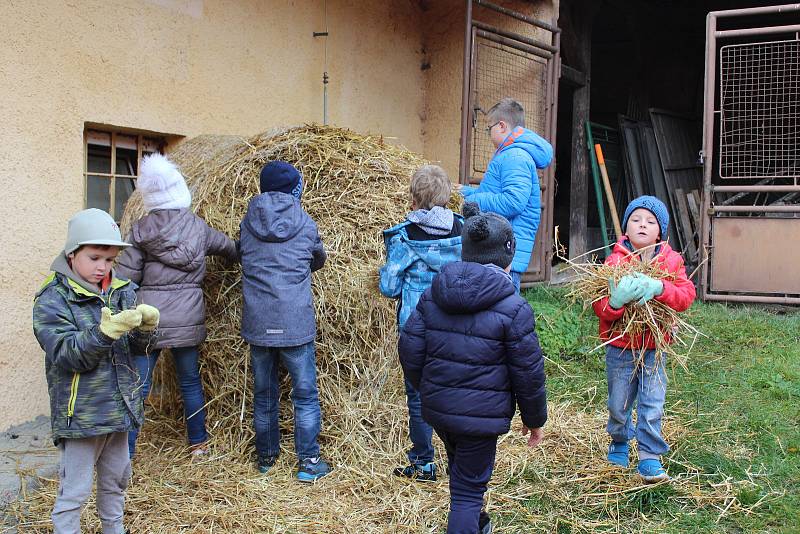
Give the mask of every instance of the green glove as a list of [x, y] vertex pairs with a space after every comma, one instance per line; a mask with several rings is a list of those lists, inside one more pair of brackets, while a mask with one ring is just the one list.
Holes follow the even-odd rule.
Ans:
[[104, 306], [101, 311], [101, 320], [99, 328], [104, 334], [113, 339], [117, 340], [123, 335], [137, 327], [142, 323], [142, 313], [135, 309], [130, 309], [122, 311], [116, 314], [112, 314], [111, 310]]
[[139, 329], [144, 332], [152, 332], [158, 327], [160, 316], [159, 310], [153, 306], [145, 304], [139, 304], [135, 309], [141, 313], [142, 319]]
[[664, 289], [663, 282], [648, 276], [642, 273], [636, 273], [636, 276], [638, 283], [642, 290], [643, 294], [638, 304], [643, 304], [649, 300], [662, 294]]
[[619, 309], [628, 303], [641, 298], [643, 295], [642, 287], [636, 277], [632, 275], [625, 275], [620, 279], [619, 283], [615, 285], [613, 279], [609, 279], [609, 286], [610, 292], [609, 303], [614, 309]]

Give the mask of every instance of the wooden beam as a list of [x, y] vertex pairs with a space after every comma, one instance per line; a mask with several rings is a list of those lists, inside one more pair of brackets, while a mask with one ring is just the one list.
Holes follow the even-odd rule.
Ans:
[[562, 63], [561, 68], [561, 80], [568, 83], [578, 87], [586, 85], [587, 81], [587, 78], [585, 74], [579, 70]]
[[694, 231], [696, 235], [699, 231], [700, 219], [700, 208], [699, 207], [700, 205], [698, 201], [699, 197], [696, 190], [686, 193], [687, 203], [692, 220]]
[[570, 191], [569, 204], [570, 208], [569, 227], [569, 256], [573, 258], [581, 255], [588, 251], [587, 245], [589, 164], [584, 123], [589, 120], [590, 112], [590, 88], [589, 83], [574, 91], [573, 100], [572, 143]]
[[697, 258], [697, 250], [695, 244], [689, 211], [687, 204], [687, 199], [684, 191], [680, 188], [676, 188], [674, 191], [676, 214], [680, 231], [684, 238], [685, 248], [685, 252], [688, 260], [693, 261]]
[[587, 252], [589, 183], [590, 179], [589, 153], [587, 147], [585, 123], [590, 119], [591, 74], [591, 41], [593, 18], [593, 9], [585, 5], [573, 13], [581, 18], [571, 20], [574, 33], [575, 58], [574, 69], [567, 68], [568, 75], [572, 75], [571, 70], [581, 73], [583, 83], [573, 91], [573, 106], [569, 206], [570, 210], [569, 225], [569, 256], [574, 258]]

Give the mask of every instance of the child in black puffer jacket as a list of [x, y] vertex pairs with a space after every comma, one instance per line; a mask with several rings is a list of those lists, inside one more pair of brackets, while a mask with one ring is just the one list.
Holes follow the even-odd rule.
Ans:
[[406, 376], [421, 394], [423, 416], [445, 443], [450, 471], [451, 502], [447, 534], [489, 532], [489, 517], [482, 511], [483, 497], [494, 466], [497, 437], [508, 432], [517, 404], [520, 408], [524, 434], [530, 433], [528, 444], [532, 447], [541, 443], [543, 426], [547, 418], [545, 378], [542, 356], [535, 330], [535, 319], [529, 304], [516, 293], [509, 272], [515, 249], [513, 230], [506, 219], [493, 213], [479, 214], [467, 218], [462, 233], [462, 261], [445, 266], [422, 297], [402, 331], [399, 344], [400, 359]]

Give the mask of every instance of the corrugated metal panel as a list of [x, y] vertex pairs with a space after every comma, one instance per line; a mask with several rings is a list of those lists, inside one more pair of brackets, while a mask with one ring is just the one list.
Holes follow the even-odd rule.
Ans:
[[[698, 156], [702, 146], [702, 126], [701, 122], [691, 117], [664, 110], [652, 108], [650, 113], [667, 190], [669, 196], [672, 220], [676, 221], [679, 215], [676, 211], [678, 199], [674, 196], [677, 189], [685, 191], [699, 190], [702, 186], [703, 168]], [[680, 250], [685, 251], [688, 247], [687, 237], [678, 231]]]

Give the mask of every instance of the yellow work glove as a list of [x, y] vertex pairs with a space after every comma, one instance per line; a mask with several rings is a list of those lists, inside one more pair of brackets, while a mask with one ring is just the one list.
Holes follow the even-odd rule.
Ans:
[[116, 314], [112, 314], [111, 310], [107, 307], [103, 307], [101, 311], [101, 321], [99, 327], [102, 332], [109, 337], [115, 340], [119, 339], [123, 335], [137, 327], [142, 323], [142, 313], [135, 309], [130, 309], [122, 311]]
[[141, 313], [142, 319], [139, 329], [144, 332], [152, 332], [158, 327], [160, 316], [159, 310], [153, 306], [145, 304], [139, 304], [135, 309]]

